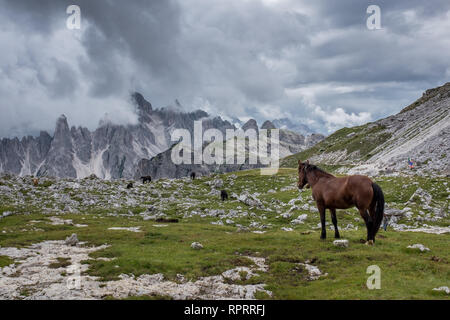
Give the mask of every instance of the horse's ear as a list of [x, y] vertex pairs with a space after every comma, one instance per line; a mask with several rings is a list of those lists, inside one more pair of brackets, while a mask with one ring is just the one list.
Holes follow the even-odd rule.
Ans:
[[305, 164], [308, 165], [309, 165], [309, 160], [306, 160]]
[[302, 163], [301, 160], [298, 160], [298, 164], [299, 166], [303, 164]]

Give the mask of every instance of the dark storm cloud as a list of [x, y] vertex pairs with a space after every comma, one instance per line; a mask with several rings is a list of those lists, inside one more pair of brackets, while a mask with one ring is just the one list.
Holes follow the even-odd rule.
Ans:
[[[105, 112], [124, 122], [135, 120], [126, 96], [133, 90], [141, 91], [156, 106], [165, 106], [178, 98], [186, 109], [203, 108], [211, 113], [245, 118], [254, 117], [261, 121], [270, 118], [286, 117], [306, 123], [325, 133], [345, 125], [353, 125], [394, 113], [419, 96], [423, 90], [441, 84], [450, 78], [450, 64], [447, 53], [450, 49], [450, 3], [446, 0], [421, 1], [417, 0], [380, 1], [348, 0], [344, 1], [268, 0], [148, 0], [120, 1], [0, 0], [0, 43], [3, 49], [0, 55], [0, 110], [2, 114], [0, 136], [16, 134], [21, 123], [31, 122], [23, 133], [44, 129], [52, 129], [54, 118], [65, 112], [72, 123], [94, 127]], [[80, 5], [82, 17], [81, 30], [66, 30], [66, 7], [72, 4]], [[380, 5], [382, 30], [371, 31], [366, 28], [367, 7], [372, 4]]]
[[131, 60], [139, 66], [139, 71], [143, 77], [151, 76], [168, 85], [181, 82], [186, 71], [186, 66], [178, 54], [176, 41], [180, 31], [179, 22], [179, 11], [178, 6], [174, 1], [160, 0], [158, 1], [130, 1], [126, 3], [109, 1], [84, 1], [80, 2], [84, 18], [91, 24], [82, 40], [83, 45], [87, 50], [89, 61], [85, 69], [90, 69], [89, 75], [91, 79], [96, 76], [93, 92], [102, 95], [116, 92], [117, 88], [113, 85], [108, 91], [108, 84], [115, 81], [119, 83], [123, 81], [121, 68], [123, 64], [119, 61], [128, 55]]

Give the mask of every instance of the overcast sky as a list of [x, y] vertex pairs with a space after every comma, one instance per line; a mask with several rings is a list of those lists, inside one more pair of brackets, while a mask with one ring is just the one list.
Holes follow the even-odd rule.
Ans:
[[[53, 133], [56, 118], [64, 112], [71, 125], [81, 125], [93, 129], [105, 115], [114, 122], [127, 123], [137, 121], [128, 99], [130, 92], [139, 91], [156, 107], [165, 107], [178, 98], [186, 111], [200, 108], [212, 114], [225, 117], [254, 118], [260, 122], [285, 117], [308, 125], [317, 131], [328, 134], [341, 127], [361, 124], [394, 114], [419, 97], [424, 90], [450, 81], [450, 1], [446, 0], [350, 0], [346, 1], [294, 0], [147, 0], [120, 1], [94, 0], [0, 0], [0, 137], [33, 134], [43, 129]], [[81, 30], [68, 30], [66, 7], [75, 3], [81, 7]], [[366, 7], [376, 3], [381, 9], [381, 30], [368, 30]]]

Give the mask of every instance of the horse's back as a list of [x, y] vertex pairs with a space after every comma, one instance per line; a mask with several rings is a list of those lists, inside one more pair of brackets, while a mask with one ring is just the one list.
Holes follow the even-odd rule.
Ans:
[[364, 186], [370, 186], [370, 188], [372, 184], [372, 180], [369, 177], [362, 175], [352, 175], [347, 177], [349, 182], [351, 185]]
[[373, 195], [372, 181], [369, 177], [361, 175], [353, 175], [348, 177], [348, 190], [353, 196], [354, 201], [356, 206], [361, 207], [365, 207], [369, 205], [372, 199]]
[[351, 175], [353, 176], [340, 177], [336, 177], [328, 180], [325, 187], [318, 191], [321, 194], [317, 197], [322, 199], [326, 207], [332, 207], [342, 209], [346, 209], [352, 206], [366, 206], [368, 200], [371, 201], [373, 192], [372, 187], [372, 181], [367, 176], [357, 175]]

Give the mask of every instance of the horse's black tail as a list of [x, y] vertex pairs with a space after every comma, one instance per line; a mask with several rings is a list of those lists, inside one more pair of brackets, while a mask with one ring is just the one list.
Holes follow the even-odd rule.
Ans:
[[384, 206], [385, 204], [384, 195], [380, 186], [375, 183], [372, 183], [373, 193], [373, 197], [372, 204], [376, 206], [375, 210], [375, 214], [373, 226], [373, 236], [375, 236], [379, 229], [383, 219], [384, 215]]

